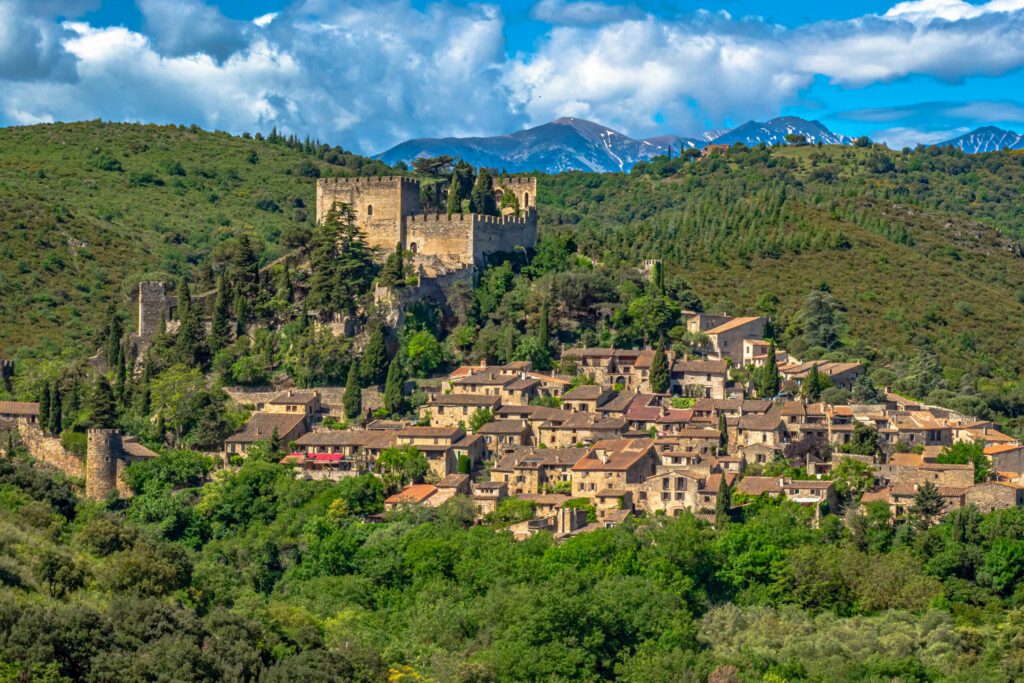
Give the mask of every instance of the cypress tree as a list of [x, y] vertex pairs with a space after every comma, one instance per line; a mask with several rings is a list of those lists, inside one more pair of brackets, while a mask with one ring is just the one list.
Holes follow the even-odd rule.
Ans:
[[458, 170], [453, 172], [446, 203], [446, 211], [449, 217], [457, 212], [461, 214], [461, 185]]
[[388, 369], [388, 363], [384, 325], [377, 325], [371, 334], [363, 353], [361, 364], [361, 373], [364, 384], [368, 386], [381, 384], [385, 378]]
[[486, 168], [481, 168], [470, 196], [470, 208], [473, 213], [484, 215], [498, 215], [498, 211], [494, 191], [493, 179], [489, 172]]
[[61, 389], [59, 383], [55, 382], [50, 393], [50, 405], [48, 413], [48, 424], [47, 428], [50, 433], [59, 434], [62, 430], [63, 415]]
[[549, 314], [547, 301], [544, 301], [541, 308], [538, 335], [538, 339], [542, 348], [548, 351], [549, 347]]
[[350, 365], [347, 378], [343, 400], [345, 416], [351, 421], [360, 417], [362, 413], [361, 388], [359, 381], [359, 375], [358, 364], [353, 361]]
[[385, 390], [383, 396], [383, 406], [387, 412], [393, 415], [401, 414], [404, 410], [404, 399], [403, 394], [404, 376], [402, 371], [400, 359], [396, 356], [392, 361], [388, 370]]
[[719, 444], [720, 451], [723, 455], [727, 452], [728, 444], [728, 427], [726, 417], [724, 413], [719, 413], [718, 428], [720, 433]]
[[[199, 311], [192, 305], [188, 282], [182, 279], [179, 289], [179, 311], [180, 325], [176, 339], [176, 349], [179, 361], [190, 367], [201, 366], [207, 349], [204, 328]], [[183, 310], [182, 303], [186, 304]]]
[[243, 337], [246, 333], [249, 321], [249, 311], [248, 302], [245, 297], [240, 296], [236, 298], [235, 303], [236, 337]]
[[271, 456], [279, 456], [283, 454], [283, 444], [277, 427], [275, 426], [272, 431], [271, 437], [268, 442], [268, 451]]
[[226, 287], [225, 277], [222, 273], [217, 282], [217, 292], [212, 320], [209, 342], [211, 353], [216, 353], [230, 344], [231, 327], [229, 294]]
[[776, 349], [773, 342], [769, 346], [765, 363], [758, 371], [755, 383], [757, 387], [759, 395], [763, 398], [772, 398], [778, 394], [780, 387], [780, 380], [776, 358]]
[[659, 347], [653, 355], [650, 371], [650, 380], [652, 393], [667, 393], [669, 389], [671, 377], [666, 355], [663, 348]]
[[38, 402], [39, 406], [38, 426], [44, 432], [48, 431], [50, 423], [50, 412], [51, 396], [50, 397], [51, 390], [50, 385], [47, 381], [41, 388]]
[[89, 413], [92, 427], [101, 429], [114, 427], [116, 423], [116, 408], [112, 388], [105, 377], [99, 376], [93, 388], [89, 402]]
[[722, 473], [720, 483], [716, 497], [715, 512], [715, 525], [719, 527], [729, 520], [731, 507], [731, 490], [727, 484], [725, 473]]

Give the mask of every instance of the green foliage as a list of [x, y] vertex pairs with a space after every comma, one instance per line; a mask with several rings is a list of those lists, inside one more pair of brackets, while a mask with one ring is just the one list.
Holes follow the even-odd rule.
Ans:
[[168, 449], [157, 457], [132, 463], [125, 469], [124, 478], [126, 484], [135, 492], [139, 493], [166, 486], [172, 487], [193, 486], [200, 484], [213, 469], [214, 461], [210, 457], [188, 450]]
[[506, 526], [528, 520], [533, 518], [536, 510], [536, 502], [511, 496], [501, 500], [494, 511], [488, 515], [487, 521], [498, 526]]
[[367, 244], [365, 236], [357, 224], [354, 212], [350, 205], [342, 203], [332, 206], [314, 233], [310, 258], [312, 273], [309, 284], [309, 304], [320, 311], [351, 314], [356, 311], [358, 300], [365, 295], [376, 272], [372, 251]]
[[350, 366], [345, 387], [345, 391], [343, 399], [345, 415], [348, 419], [353, 420], [362, 417], [362, 405], [361, 388], [359, 380], [359, 371], [357, 363], [353, 362]]
[[832, 382], [830, 378], [819, 371], [817, 364], [814, 364], [801, 384], [801, 393], [808, 401], [815, 402], [821, 400], [823, 392], [832, 387]]
[[830, 476], [834, 483], [834, 487], [837, 494], [849, 501], [857, 502], [862, 494], [874, 484], [872, 469], [868, 464], [852, 458], [844, 458], [833, 467]]
[[478, 214], [495, 216], [499, 215], [495, 194], [493, 178], [490, 173], [486, 168], [481, 168], [477, 177], [470, 196], [470, 212]]
[[406, 346], [406, 355], [412, 369], [416, 376], [423, 377], [428, 376], [437, 370], [445, 361], [445, 354], [444, 347], [429, 330], [419, 330], [410, 337]]
[[666, 354], [662, 348], [658, 346], [653, 356], [650, 371], [650, 376], [651, 390], [655, 393], [665, 393], [669, 392], [671, 376]]
[[978, 483], [988, 480], [991, 470], [991, 464], [988, 458], [984, 453], [984, 444], [979, 442], [959, 442], [946, 447], [936, 458], [936, 462], [946, 464], [972, 464], [974, 468], [974, 481]]
[[865, 455], [879, 455], [882, 451], [880, 436], [875, 428], [856, 422], [849, 442], [841, 445], [839, 450], [846, 453]]
[[752, 375], [753, 382], [758, 395], [763, 398], [773, 398], [778, 395], [781, 383], [781, 378], [778, 369], [774, 342], [769, 344], [765, 362], [763, 365], [754, 369]]
[[378, 385], [384, 382], [389, 369], [385, 335], [386, 331], [383, 325], [378, 324], [372, 329], [360, 362], [360, 371], [362, 380], [365, 385]]
[[386, 448], [376, 460], [376, 470], [382, 478], [387, 492], [393, 492], [410, 484], [422, 482], [429, 469], [429, 464], [424, 454], [414, 446], [406, 445], [406, 446]]
[[401, 362], [399, 358], [395, 357], [391, 362], [388, 372], [383, 397], [383, 407], [390, 415], [399, 415], [405, 412], [405, 407], [404, 388], [405, 378]]
[[486, 424], [492, 422], [495, 418], [493, 412], [487, 408], [477, 408], [470, 417], [469, 428], [471, 432], [476, 432]]

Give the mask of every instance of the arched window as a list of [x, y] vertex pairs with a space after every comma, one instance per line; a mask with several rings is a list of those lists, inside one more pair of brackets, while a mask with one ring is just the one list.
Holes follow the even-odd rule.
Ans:
[[417, 245], [415, 242], [411, 242], [413, 243], [410, 243], [410, 250], [412, 254], [416, 254], [417, 252]]
[[529, 207], [529, 195], [528, 193], [524, 193], [523, 198], [523, 207], [524, 209]]
[[367, 216], [372, 216], [373, 214], [373, 207], [372, 205], [368, 205], [367, 208]]

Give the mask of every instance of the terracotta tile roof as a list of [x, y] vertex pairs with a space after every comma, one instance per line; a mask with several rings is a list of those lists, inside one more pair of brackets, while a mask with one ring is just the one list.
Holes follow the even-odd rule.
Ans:
[[227, 438], [226, 443], [253, 443], [271, 438], [275, 427], [279, 436], [283, 438], [304, 423], [306, 415], [293, 413], [270, 413], [258, 412], [253, 414], [241, 430]]
[[35, 416], [39, 416], [39, 406], [38, 402], [26, 402], [0, 401], [0, 415]]
[[601, 412], [625, 412], [631, 405], [639, 400], [644, 395], [633, 392], [622, 392], [600, 406]]
[[429, 484], [413, 484], [384, 500], [385, 504], [412, 504], [421, 503], [437, 492], [437, 487]]
[[569, 500], [570, 496], [562, 494], [521, 494], [515, 497], [525, 500], [532, 501], [538, 505], [550, 505], [559, 507]]
[[466, 474], [449, 474], [437, 482], [436, 486], [438, 489], [447, 488], [461, 488], [470, 481], [470, 476]]
[[309, 391], [303, 391], [287, 390], [279, 394], [270, 400], [267, 404], [278, 405], [308, 405], [315, 402], [319, 399], [319, 395], [315, 392]]
[[610, 488], [606, 489], [602, 489], [595, 494], [595, 497], [600, 498], [620, 498], [628, 494], [629, 491], [622, 489], [613, 489]]
[[579, 385], [563, 395], [563, 400], [596, 400], [604, 394], [611, 391], [597, 385]]
[[729, 364], [728, 360], [703, 360], [696, 359], [692, 360], [677, 360], [672, 367], [672, 373], [682, 373], [722, 375], [728, 374]]
[[890, 499], [891, 489], [887, 488], [883, 488], [866, 492], [862, 495], [861, 502], [863, 505], [871, 502], [880, 502], [889, 503]]
[[893, 453], [889, 459], [889, 464], [900, 466], [911, 466], [918, 467], [925, 462], [923, 454], [913, 453]]
[[759, 495], [763, 493], [782, 493], [782, 484], [779, 477], [751, 476], [746, 476], [741, 479], [737, 485], [736, 492], [748, 495]]
[[1015, 444], [998, 444], [990, 446], [984, 448], [984, 454], [988, 456], [992, 456], [1015, 451], [1022, 450], [1022, 446]]
[[738, 476], [734, 473], [729, 472], [725, 473], [715, 473], [708, 476], [705, 480], [700, 490], [706, 493], [716, 493], [720, 487], [722, 477], [725, 476], [726, 486], [732, 486]]
[[703, 333], [707, 335], [715, 335], [727, 332], [760, 320], [760, 318], [755, 316], [753, 317], [743, 317], [735, 318], [727, 322], [710, 329]]
[[500, 405], [500, 398], [496, 396], [451, 393], [451, 394], [438, 395], [430, 399], [426, 405], [453, 406], [496, 407]]
[[458, 427], [411, 426], [399, 431], [397, 435], [402, 438], [440, 438], [457, 439], [461, 438], [464, 434], [463, 430]]
[[530, 431], [529, 425], [524, 421], [516, 420], [497, 420], [482, 425], [476, 433], [481, 435], [488, 434], [500, 435], [519, 434]]
[[[653, 439], [605, 439], [597, 442], [573, 467], [573, 471], [626, 471], [648, 455], [654, 455]], [[603, 453], [605, 461], [600, 460]]]

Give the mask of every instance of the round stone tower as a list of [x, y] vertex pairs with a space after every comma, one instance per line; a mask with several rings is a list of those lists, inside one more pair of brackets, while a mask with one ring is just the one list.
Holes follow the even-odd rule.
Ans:
[[87, 435], [87, 453], [85, 469], [86, 497], [95, 500], [104, 500], [111, 492], [116, 491], [117, 462], [122, 450], [122, 442], [120, 433], [116, 430], [110, 429], [90, 429]]

